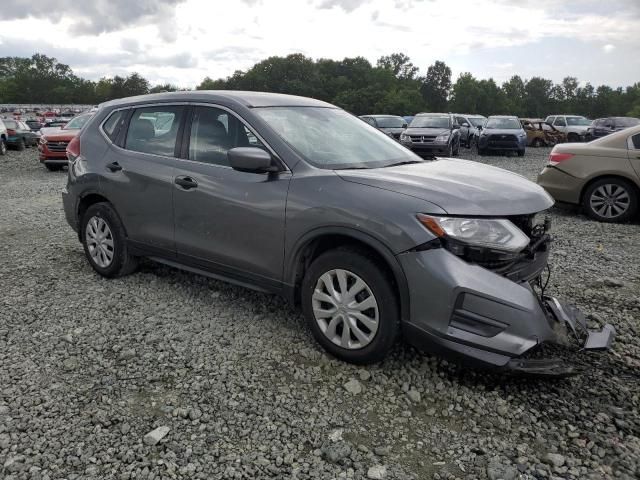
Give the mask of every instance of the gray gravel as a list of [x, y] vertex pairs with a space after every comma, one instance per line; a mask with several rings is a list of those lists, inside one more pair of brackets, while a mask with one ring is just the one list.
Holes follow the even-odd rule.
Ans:
[[[639, 348], [637, 334], [640, 329], [640, 225], [600, 225], [571, 210], [552, 209], [556, 235], [551, 292], [572, 300], [588, 314], [593, 327], [611, 321], [619, 332], [613, 354], [578, 353], [575, 358], [586, 370], [578, 377], [552, 381], [508, 377], [467, 370], [400, 345], [385, 363], [360, 369], [331, 359], [315, 345], [298, 312], [279, 299], [147, 262], [138, 273], [119, 280], [103, 280], [90, 269], [61, 209], [60, 193], [67, 173], [50, 173], [38, 164], [34, 148], [0, 157], [0, 390], [0, 479], [309, 478], [399, 479], [634, 478], [640, 477]], [[534, 180], [549, 150], [531, 150], [524, 157], [482, 157], [480, 161], [514, 170]]]

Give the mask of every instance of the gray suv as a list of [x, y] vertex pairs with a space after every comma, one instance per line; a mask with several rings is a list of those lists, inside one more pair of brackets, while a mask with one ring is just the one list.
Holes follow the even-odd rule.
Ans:
[[67, 220], [77, 233], [91, 267], [106, 278], [133, 273], [140, 257], [262, 291], [279, 294], [300, 305], [315, 339], [334, 356], [357, 364], [382, 360], [401, 333], [417, 347], [462, 357], [478, 364], [525, 370], [565, 368], [560, 362], [542, 367], [522, 357], [541, 343], [557, 341], [556, 323], [575, 325], [591, 347], [607, 348], [614, 334], [609, 330], [589, 334], [574, 311], [554, 300], [535, 293], [533, 288], [547, 264], [550, 236], [534, 215], [552, 206], [553, 200], [541, 187], [515, 174], [472, 162], [447, 159], [426, 162], [381, 132], [339, 108], [315, 99], [253, 92], [197, 91], [142, 96], [104, 103], [68, 146], [69, 170], [63, 201]]

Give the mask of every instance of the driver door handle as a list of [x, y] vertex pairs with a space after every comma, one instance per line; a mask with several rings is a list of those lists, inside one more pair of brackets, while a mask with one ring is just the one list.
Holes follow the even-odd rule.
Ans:
[[198, 185], [196, 181], [192, 178], [188, 176], [179, 176], [175, 178], [174, 183], [179, 186], [186, 190], [197, 188]]

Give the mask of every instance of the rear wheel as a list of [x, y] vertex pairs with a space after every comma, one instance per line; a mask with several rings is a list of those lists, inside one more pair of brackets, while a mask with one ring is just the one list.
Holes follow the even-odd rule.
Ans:
[[321, 255], [311, 265], [303, 278], [301, 296], [302, 308], [308, 325], [317, 341], [330, 353], [342, 360], [357, 364], [366, 364], [381, 361], [395, 343], [399, 330], [399, 315], [397, 299], [391, 281], [375, 260], [363, 250], [345, 247], [332, 250]]
[[129, 254], [124, 227], [114, 209], [109, 203], [101, 202], [90, 206], [81, 219], [81, 237], [87, 259], [94, 270], [101, 275], [110, 278], [124, 276], [134, 271], [137, 266], [137, 258]]
[[632, 184], [625, 180], [618, 178], [603, 178], [590, 185], [585, 192], [582, 201], [583, 207], [589, 216], [599, 221], [608, 223], [617, 222], [624, 222], [630, 220], [636, 213], [638, 206], [638, 193]]

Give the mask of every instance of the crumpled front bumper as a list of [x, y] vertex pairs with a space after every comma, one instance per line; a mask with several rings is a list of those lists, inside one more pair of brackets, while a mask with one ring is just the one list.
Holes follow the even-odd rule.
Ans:
[[[562, 332], [568, 329], [582, 348], [600, 350], [609, 348], [616, 332], [609, 324], [600, 332], [587, 331], [585, 317], [575, 309], [551, 297], [540, 299], [528, 281], [514, 281], [480, 266], [466, 262], [442, 248], [432, 250], [407, 252], [398, 256], [408, 281], [410, 302], [409, 318], [402, 327], [408, 342], [425, 351], [456, 357], [475, 366], [501, 368], [532, 373], [558, 372], [557, 364], [552, 368], [526, 359], [525, 354], [545, 343], [567, 344]], [[536, 260], [542, 265], [546, 265], [548, 252]]]

